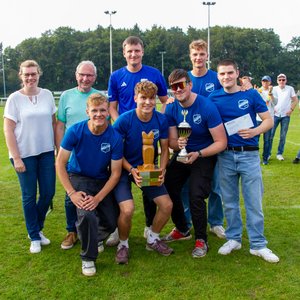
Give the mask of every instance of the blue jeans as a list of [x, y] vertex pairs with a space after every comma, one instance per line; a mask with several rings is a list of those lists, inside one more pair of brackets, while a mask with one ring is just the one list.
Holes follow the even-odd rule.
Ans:
[[[55, 193], [55, 172], [54, 151], [50, 151], [38, 155], [25, 158], [22, 159], [26, 167], [26, 171], [22, 173], [17, 173], [21, 188], [23, 209], [25, 218], [26, 226], [29, 236], [32, 241], [36, 240], [40, 240], [39, 232], [43, 229], [47, 211]], [[39, 190], [39, 196], [37, 200], [37, 185]]]
[[227, 240], [234, 240], [241, 243], [243, 227], [240, 209], [239, 196], [239, 182], [241, 182], [242, 191], [246, 213], [246, 225], [251, 249], [260, 249], [265, 247], [267, 242], [264, 236], [264, 217], [262, 209], [262, 203], [263, 187], [261, 170], [260, 165], [259, 151], [245, 151], [241, 152], [233, 151], [225, 151], [220, 153], [218, 158], [219, 162], [219, 166], [220, 184], [223, 201], [225, 215], [227, 222], [227, 227], [225, 232]]
[[286, 136], [287, 134], [290, 121], [290, 117], [289, 116], [281, 117], [274, 116], [274, 126], [272, 129], [271, 136], [271, 140], [270, 151], [272, 148], [273, 140], [278, 126], [280, 123], [280, 139], [278, 147], [277, 154], [278, 154], [282, 155], [284, 151], [284, 148], [286, 140]]
[[66, 228], [68, 232], [75, 232], [77, 231], [76, 228], [77, 214], [76, 207], [71, 200], [67, 194], [65, 196], [65, 206], [66, 220], [67, 226]]
[[[212, 185], [212, 189], [209, 196], [208, 205], [208, 222], [210, 225], [210, 227], [219, 226], [223, 226], [223, 220], [224, 218], [222, 201], [220, 188], [219, 183], [219, 178], [218, 163], [217, 161], [215, 168], [213, 176]], [[187, 222], [190, 228], [192, 226], [191, 215], [189, 204], [189, 181], [187, 181], [182, 190], [181, 195], [182, 200], [184, 208], [185, 217]]]

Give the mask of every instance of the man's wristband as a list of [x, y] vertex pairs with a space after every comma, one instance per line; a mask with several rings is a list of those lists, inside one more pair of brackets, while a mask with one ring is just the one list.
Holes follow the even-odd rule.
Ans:
[[76, 191], [77, 190], [73, 190], [67, 193], [68, 197], [69, 197], [75, 193]]
[[131, 173], [134, 168], [132, 165], [129, 170], [129, 173]]
[[202, 155], [201, 150], [199, 150], [198, 153], [198, 154], [201, 159]]

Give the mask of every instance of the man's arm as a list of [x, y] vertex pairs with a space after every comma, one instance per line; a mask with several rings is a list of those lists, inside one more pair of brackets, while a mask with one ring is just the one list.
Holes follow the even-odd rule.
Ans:
[[297, 96], [293, 96], [292, 98], [291, 96], [291, 105], [290, 109], [287, 113], [287, 114], [289, 117], [297, 105], [298, 103], [298, 98]]
[[58, 120], [56, 121], [55, 132], [55, 143], [57, 151], [58, 152], [60, 148], [60, 145], [64, 135], [65, 131], [65, 123], [62, 122]]
[[169, 127], [169, 136], [168, 140], [169, 144], [169, 147], [175, 151], [179, 151], [180, 149], [178, 143], [178, 132], [176, 126], [171, 126], [173, 127]]
[[163, 113], [165, 112], [167, 102], [168, 98], [168, 95], [164, 95], [166, 96], [158, 96], [159, 99], [162, 104], [162, 106], [160, 112]]
[[118, 101], [112, 101], [110, 102], [109, 111], [110, 115], [113, 121], [117, 121], [115, 120], [117, 119], [119, 115], [118, 110]]

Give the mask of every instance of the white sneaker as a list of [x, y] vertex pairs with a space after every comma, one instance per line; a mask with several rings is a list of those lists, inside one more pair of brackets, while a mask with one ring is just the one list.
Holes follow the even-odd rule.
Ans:
[[119, 243], [119, 239], [118, 228], [116, 228], [114, 232], [110, 234], [110, 235], [106, 242], [106, 245], [110, 247], [115, 246], [117, 246]]
[[96, 274], [96, 270], [94, 261], [82, 261], [82, 274], [86, 276], [92, 276]]
[[279, 257], [276, 256], [271, 250], [267, 248], [263, 248], [258, 250], [250, 249], [250, 254], [261, 257], [262, 258], [266, 261], [271, 263], [275, 263], [279, 262]]
[[41, 252], [41, 242], [38, 240], [34, 240], [36, 241], [31, 241], [30, 249], [30, 253], [37, 253]]
[[104, 245], [103, 241], [99, 241], [101, 242], [98, 242], [98, 253], [102, 253], [104, 250]]
[[284, 157], [280, 154], [279, 154], [277, 155], [276, 156], [277, 160], [282, 161], [284, 161]]
[[222, 255], [226, 255], [230, 254], [233, 250], [237, 250], [241, 249], [241, 243], [238, 242], [234, 240], [228, 240], [223, 246], [219, 248], [218, 253]]
[[225, 239], [226, 238], [225, 233], [225, 228], [224, 230], [223, 226], [219, 225], [218, 226], [214, 226], [210, 228], [210, 232], [214, 233], [216, 236], [222, 239]]
[[41, 238], [40, 243], [42, 246], [47, 245], [49, 245], [51, 243], [49, 239], [45, 237], [42, 231], [39, 232], [40, 238]]
[[150, 231], [151, 229], [151, 227], [149, 227], [145, 226], [144, 230], [144, 234], [143, 235], [146, 240], [147, 238], [149, 229]]

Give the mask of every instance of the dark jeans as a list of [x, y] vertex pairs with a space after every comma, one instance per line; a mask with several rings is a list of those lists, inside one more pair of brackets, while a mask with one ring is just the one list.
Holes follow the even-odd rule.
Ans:
[[[43, 229], [47, 211], [55, 193], [55, 176], [54, 155], [54, 151], [50, 151], [38, 155], [25, 158], [22, 159], [27, 171], [21, 173], [17, 173], [21, 188], [22, 194], [22, 202], [26, 225], [29, 236], [31, 240], [40, 240], [39, 232]], [[37, 199], [37, 188], [38, 186], [39, 195]], [[11, 161], [13, 165], [13, 160], [11, 160]]]
[[[82, 260], [95, 261], [98, 255], [98, 241], [105, 239], [108, 235], [114, 231], [117, 225], [118, 214], [119, 214], [118, 206], [111, 193], [98, 204], [97, 208], [92, 211], [89, 211], [77, 208], [77, 221], [76, 225], [79, 238], [81, 242], [81, 255]], [[70, 180], [75, 190], [85, 192], [89, 195], [95, 196], [103, 187], [107, 181], [103, 180], [95, 179], [74, 174], [70, 174]], [[103, 237], [99, 238], [99, 221], [105, 230], [101, 233]]]
[[286, 140], [286, 136], [288, 131], [290, 120], [290, 116], [280, 117], [274, 116], [274, 127], [272, 128], [270, 144], [270, 150], [271, 152], [274, 137], [278, 126], [280, 123], [280, 138], [278, 146], [277, 155], [282, 155], [284, 151], [284, 148]]
[[146, 226], [148, 227], [152, 226], [153, 220], [155, 216], [157, 208], [155, 203], [154, 201], [150, 201], [147, 196], [146, 196], [143, 191], [143, 203], [145, 216]]
[[208, 197], [211, 190], [211, 185], [214, 169], [216, 162], [216, 156], [211, 156], [213, 157], [199, 158], [192, 164], [185, 164], [176, 161], [176, 158], [172, 159], [167, 169], [165, 181], [165, 185], [173, 202], [172, 219], [177, 229], [181, 232], [187, 232], [189, 228], [185, 218], [183, 204], [181, 198], [181, 191], [183, 186], [189, 177], [189, 191], [190, 207], [195, 235], [195, 239], [202, 239], [207, 241], [207, 212], [205, 199]]

